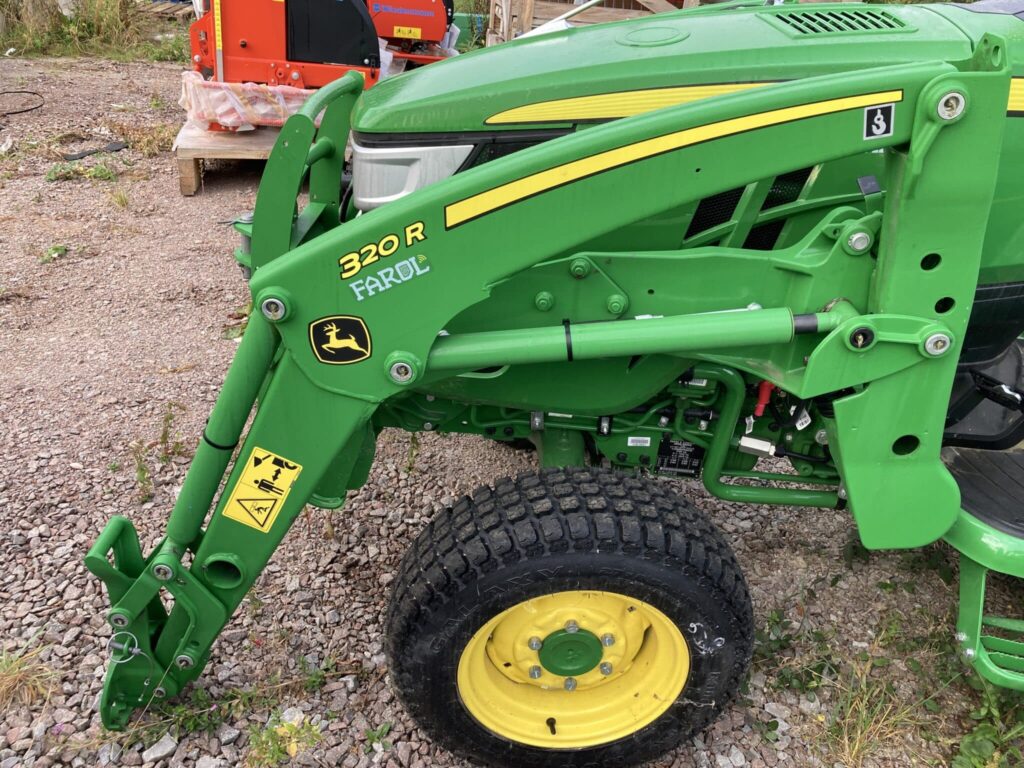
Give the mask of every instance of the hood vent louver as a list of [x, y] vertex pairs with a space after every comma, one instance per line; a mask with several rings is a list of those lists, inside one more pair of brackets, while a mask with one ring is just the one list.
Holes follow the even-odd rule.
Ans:
[[799, 35], [813, 35], [863, 32], [910, 31], [906, 23], [896, 16], [883, 10], [868, 9], [840, 10], [821, 11], [803, 10], [787, 11], [770, 14], [773, 20]]

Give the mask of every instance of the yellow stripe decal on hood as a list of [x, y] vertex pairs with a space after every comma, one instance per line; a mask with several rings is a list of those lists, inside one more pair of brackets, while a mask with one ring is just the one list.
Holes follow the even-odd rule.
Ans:
[[451, 228], [532, 196], [617, 167], [696, 144], [757, 129], [868, 106], [903, 101], [903, 90], [891, 90], [876, 93], [833, 99], [762, 112], [674, 132], [603, 152], [532, 174], [448, 205], [445, 209], [446, 228]]
[[662, 108], [742, 91], [774, 83], [771, 81], [759, 82], [680, 86], [607, 93], [554, 100], [525, 105], [500, 112], [488, 118], [484, 124], [491, 125], [606, 120], [627, 117]]

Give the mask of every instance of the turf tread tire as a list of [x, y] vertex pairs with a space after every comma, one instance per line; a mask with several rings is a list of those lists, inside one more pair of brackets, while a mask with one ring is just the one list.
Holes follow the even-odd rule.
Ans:
[[[388, 649], [393, 680], [406, 709], [436, 740], [463, 757], [493, 765], [581, 767], [623, 766], [654, 758], [708, 726], [734, 696], [749, 665], [753, 639], [753, 617], [747, 585], [729, 545], [710, 521], [687, 501], [658, 482], [599, 469], [544, 469], [497, 481], [492, 487], [484, 486], [457, 501], [428, 524], [402, 559], [388, 611]], [[628, 737], [606, 745], [574, 751], [546, 750], [509, 742], [485, 730], [470, 717], [456, 697], [453, 663], [473, 632], [507, 605], [489, 605], [490, 585], [506, 578], [526, 591], [513, 600], [502, 585], [492, 589], [510, 605], [551, 588], [528, 577], [531, 572], [556, 570], [561, 562], [575, 581], [591, 579], [575, 588], [602, 588], [584, 573], [611, 566], [648, 573], [641, 589], [660, 578], [685, 580], [697, 601], [720, 619], [716, 631], [728, 645], [713, 648], [706, 658], [694, 648], [701, 645], [702, 622], [687, 640], [694, 658], [691, 678], [676, 704], [660, 719]], [[703, 638], [711, 646], [720, 638]]]

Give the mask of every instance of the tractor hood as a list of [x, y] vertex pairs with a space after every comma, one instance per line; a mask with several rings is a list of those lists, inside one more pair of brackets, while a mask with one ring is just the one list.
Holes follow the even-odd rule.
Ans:
[[949, 6], [880, 6], [845, 3], [824, 5], [714, 6], [568, 30], [521, 39], [433, 64], [385, 81], [365, 92], [356, 108], [352, 125], [360, 138], [371, 139], [410, 134], [458, 134], [514, 130], [567, 129], [576, 124], [606, 120], [763, 83], [914, 61], [965, 59], [971, 55], [974, 32], [987, 27], [999, 35], [1024, 23], [1005, 12], [976, 12]]

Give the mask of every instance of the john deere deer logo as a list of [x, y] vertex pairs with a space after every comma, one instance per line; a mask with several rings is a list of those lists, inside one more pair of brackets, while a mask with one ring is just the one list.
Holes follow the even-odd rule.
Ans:
[[371, 341], [369, 331], [361, 318], [352, 316], [330, 316], [316, 320], [310, 324], [310, 341], [314, 355], [323, 363], [340, 365], [360, 362], [371, 356]]

